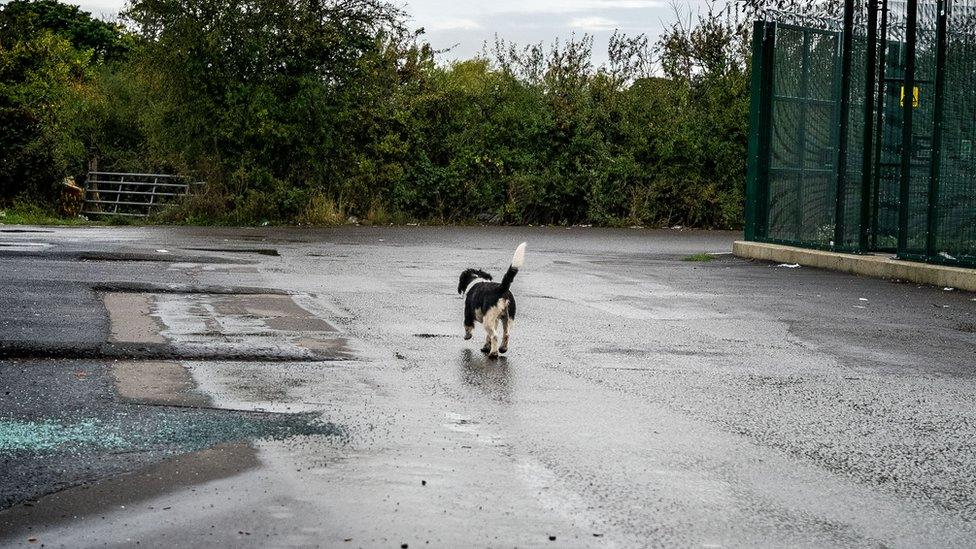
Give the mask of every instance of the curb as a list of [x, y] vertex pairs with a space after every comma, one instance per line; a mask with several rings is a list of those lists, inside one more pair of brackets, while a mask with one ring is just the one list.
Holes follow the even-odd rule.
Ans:
[[737, 257], [794, 264], [878, 278], [902, 280], [917, 283], [976, 292], [976, 269], [965, 268], [907, 261], [874, 255], [860, 255], [801, 248], [776, 244], [742, 241], [736, 241], [733, 245], [733, 254]]

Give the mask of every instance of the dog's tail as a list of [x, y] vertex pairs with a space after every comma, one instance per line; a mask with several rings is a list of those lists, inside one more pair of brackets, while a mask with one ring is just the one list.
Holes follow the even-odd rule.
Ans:
[[522, 242], [517, 248], [515, 252], [510, 266], [503, 278], [501, 282], [501, 291], [503, 292], [508, 291], [516, 275], [524, 262], [526, 243]]

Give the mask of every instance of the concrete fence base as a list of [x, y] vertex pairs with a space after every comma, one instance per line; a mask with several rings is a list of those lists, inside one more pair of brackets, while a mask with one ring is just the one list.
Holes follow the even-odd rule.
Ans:
[[976, 292], [976, 269], [971, 269], [899, 260], [875, 255], [861, 255], [840, 253], [773, 244], [742, 241], [738, 241], [733, 244], [733, 254], [739, 257], [785, 263], [832, 270], [878, 278], [893, 279]]

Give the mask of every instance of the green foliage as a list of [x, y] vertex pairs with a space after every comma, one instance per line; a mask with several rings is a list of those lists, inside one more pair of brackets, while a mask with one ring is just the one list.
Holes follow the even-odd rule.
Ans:
[[683, 259], [684, 261], [693, 262], [709, 262], [714, 260], [715, 256], [711, 254], [705, 252], [701, 252], [688, 256]]
[[0, 47], [0, 197], [10, 197], [24, 194], [53, 201], [55, 187], [67, 174], [80, 172], [85, 156], [84, 146], [74, 127], [80, 107], [87, 90], [89, 54], [75, 50], [67, 40], [49, 32], [43, 32], [27, 41], [14, 43], [12, 47]]
[[90, 52], [93, 58], [100, 61], [110, 61], [122, 59], [133, 45], [133, 38], [126, 33], [121, 25], [92, 18], [90, 13], [82, 11], [76, 6], [59, 2], [55, 0], [11, 0], [4, 5], [0, 11], [0, 45], [7, 47], [19, 42], [28, 42], [40, 35], [49, 32], [65, 38], [77, 50]]
[[11, 130], [11, 146], [0, 153], [16, 160], [0, 169], [0, 198], [49, 188], [63, 176], [81, 174], [87, 160], [104, 170], [188, 173], [208, 183], [204, 192], [157, 216], [162, 221], [223, 224], [280, 223], [337, 224], [352, 215], [369, 224], [416, 219], [447, 223], [492, 218], [514, 223], [733, 227], [740, 223], [744, 180], [748, 81], [743, 38], [736, 23], [709, 12], [668, 29], [654, 45], [644, 36], [613, 36], [606, 65], [594, 66], [591, 37], [524, 48], [499, 40], [478, 58], [446, 64], [436, 62], [430, 46], [404, 28], [404, 13], [380, 0], [132, 0], [125, 15], [131, 33], [52, 0], [17, 0], [2, 8], [0, 23], [19, 30], [9, 46], [0, 41], [0, 123]]
[[56, 187], [66, 177], [83, 175], [92, 135], [86, 131], [86, 113], [99, 92], [95, 81], [96, 67], [122, 59], [133, 44], [133, 39], [118, 25], [97, 20], [76, 7], [51, 0], [13, 0], [0, 7], [0, 201], [23, 195], [39, 200], [53, 202]]
[[14, 199], [9, 206], [0, 210], [0, 225], [85, 225], [89, 222], [83, 218], [61, 218], [52, 206], [22, 199]]

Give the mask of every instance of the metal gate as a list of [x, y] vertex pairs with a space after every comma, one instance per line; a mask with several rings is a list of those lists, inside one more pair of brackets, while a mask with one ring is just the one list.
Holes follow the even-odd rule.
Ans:
[[763, 146], [768, 152], [760, 167], [764, 181], [755, 205], [755, 216], [761, 219], [756, 236], [767, 241], [823, 247], [829, 246], [833, 238], [833, 205], [835, 201], [839, 105], [837, 100], [840, 68], [840, 38], [838, 32], [775, 23], [759, 27], [767, 60], [770, 64], [763, 86], [767, 105], [760, 117], [764, 139]]
[[193, 183], [186, 177], [162, 174], [152, 174], [101, 172], [88, 172], [85, 189], [83, 214], [90, 215], [146, 217], [156, 210], [173, 203], [190, 192]]

